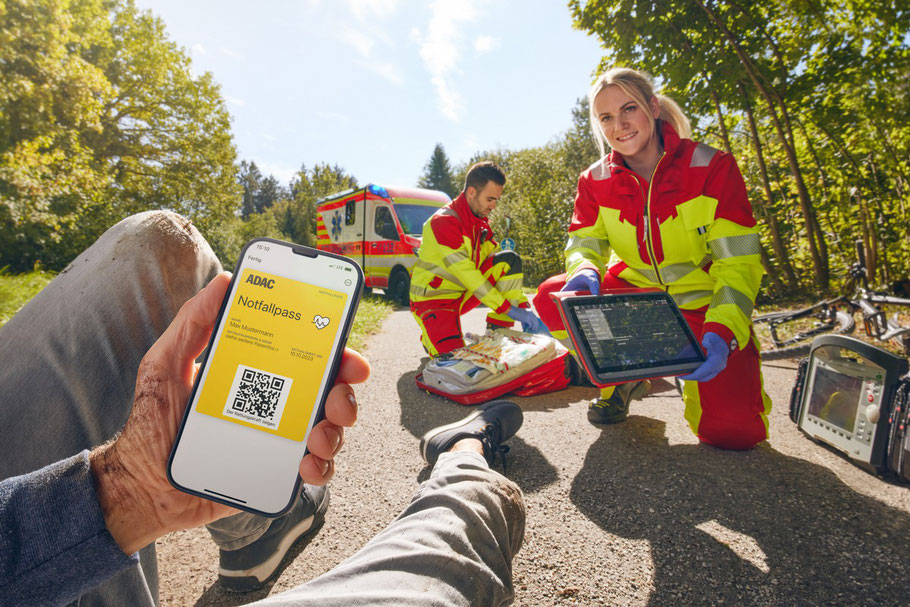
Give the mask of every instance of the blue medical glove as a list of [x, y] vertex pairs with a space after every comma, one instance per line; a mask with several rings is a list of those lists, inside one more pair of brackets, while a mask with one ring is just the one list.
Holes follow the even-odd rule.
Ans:
[[682, 380], [699, 382], [708, 381], [712, 379], [726, 367], [729, 354], [730, 354], [730, 348], [726, 341], [719, 335], [713, 332], [704, 333], [702, 340], [702, 345], [706, 354], [706, 361], [691, 373], [680, 377]]
[[601, 281], [598, 272], [592, 269], [583, 269], [578, 272], [569, 279], [560, 291], [588, 291], [593, 295], [599, 295]]
[[506, 313], [511, 319], [521, 322], [523, 332], [536, 333], [549, 335], [549, 331], [539, 317], [529, 310], [521, 308], [513, 305]]

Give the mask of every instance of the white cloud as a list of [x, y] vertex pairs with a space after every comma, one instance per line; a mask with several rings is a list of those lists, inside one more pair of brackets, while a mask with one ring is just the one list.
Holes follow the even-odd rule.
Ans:
[[372, 58], [373, 42], [368, 33], [360, 29], [354, 28], [346, 25], [342, 30], [341, 39], [356, 50], [360, 55], [366, 59]]
[[205, 47], [200, 43], [195, 43], [191, 48], [192, 52], [200, 55], [204, 55], [207, 54]]
[[383, 18], [388, 16], [395, 12], [400, 0], [346, 0], [346, 3], [353, 14], [359, 21], [364, 21], [371, 17]]
[[458, 64], [460, 56], [460, 47], [464, 44], [463, 24], [473, 21], [478, 16], [474, 0], [434, 0], [431, 6], [431, 18], [424, 37], [412, 31], [412, 36], [420, 39], [420, 56], [431, 75], [431, 81], [436, 89], [438, 108], [444, 116], [455, 122], [459, 120], [462, 108], [460, 95], [456, 92], [452, 77], [453, 72], [458, 72]]
[[483, 53], [491, 51], [498, 47], [501, 42], [497, 39], [488, 35], [477, 37], [474, 42], [474, 49], [479, 53]]
[[242, 99], [225, 95], [225, 99], [228, 104], [237, 106], [241, 107], [245, 106], [245, 101]]
[[285, 165], [273, 164], [269, 162], [256, 162], [261, 172], [265, 176], [274, 176], [283, 185], [288, 185], [292, 179], [296, 176], [298, 168], [290, 167]]
[[385, 63], [377, 61], [363, 61], [359, 63], [363, 68], [376, 74], [392, 84], [399, 85], [403, 84], [405, 79], [401, 69], [395, 63]]

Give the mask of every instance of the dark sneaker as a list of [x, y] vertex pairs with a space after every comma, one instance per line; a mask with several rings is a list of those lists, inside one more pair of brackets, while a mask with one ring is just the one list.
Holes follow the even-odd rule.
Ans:
[[298, 500], [287, 514], [274, 519], [262, 537], [245, 547], [234, 550], [220, 550], [219, 580], [223, 588], [235, 592], [248, 592], [262, 588], [271, 577], [277, 572], [282, 561], [294, 544], [304, 537], [312, 535], [323, 525], [329, 502], [328, 486], [303, 485], [301, 493], [302, 499]]
[[614, 424], [627, 420], [630, 401], [639, 400], [649, 393], [651, 385], [649, 380], [629, 382], [616, 386], [612, 395], [607, 399], [598, 398], [591, 402], [588, 409], [588, 418], [590, 422], [601, 424]]
[[467, 438], [477, 438], [483, 445], [484, 457], [492, 465], [498, 453], [505, 469], [504, 455], [508, 452], [508, 446], [502, 444], [514, 435], [523, 423], [523, 414], [521, 408], [512, 401], [491, 401], [480, 406], [467, 417], [459, 421], [432, 429], [421, 438], [420, 450], [424, 460], [431, 466], [435, 464], [440, 454], [447, 451], [460, 440]]

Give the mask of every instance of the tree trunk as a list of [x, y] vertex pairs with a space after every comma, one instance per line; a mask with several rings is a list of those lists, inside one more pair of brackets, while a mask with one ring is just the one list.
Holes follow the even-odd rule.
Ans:
[[[711, 95], [716, 109], [718, 122], [726, 151], [732, 155], [732, 151], [728, 134], [718, 94], [712, 85], [710, 88]], [[703, 74], [707, 81], [707, 75]]]
[[824, 267], [815, 238], [817, 234], [813, 218], [811, 199], [803, 179], [794, 147], [788, 139], [786, 132], [775, 109], [775, 96], [763, 82], [750, 58], [746, 54], [733, 34], [722, 20], [705, 4], [704, 0], [693, 0], [706, 13], [708, 17], [723, 33], [734, 49], [743, 67], [756, 87], [762, 95], [768, 105], [769, 113], [787, 157], [791, 172], [796, 184], [800, 204], [805, 220], [810, 254], [813, 264], [813, 269], [817, 283], [823, 290], [827, 290], [829, 282], [829, 277]]
[[759, 166], [762, 180], [762, 184], [766, 199], [766, 203], [764, 215], [771, 235], [773, 248], [786, 277], [788, 284], [794, 288], [798, 286], [798, 281], [787, 251], [780, 233], [776, 217], [773, 212], [773, 198], [761, 142], [758, 133], [754, 116], [745, 86], [740, 81], [739, 86], [743, 96], [743, 101], [749, 124], [752, 137], [751, 137]]

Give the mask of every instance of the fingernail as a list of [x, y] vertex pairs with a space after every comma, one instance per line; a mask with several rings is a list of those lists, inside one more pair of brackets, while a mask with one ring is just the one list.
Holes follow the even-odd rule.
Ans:
[[325, 476], [329, 469], [329, 461], [320, 458], [319, 461], [319, 468], [320, 466], [322, 476]]
[[347, 395], [347, 399], [348, 399], [352, 406], [357, 407], [357, 402], [353, 392]]
[[341, 441], [341, 433], [333, 429], [326, 432], [330, 435], [330, 440], [333, 452], [337, 450], [339, 445]]

